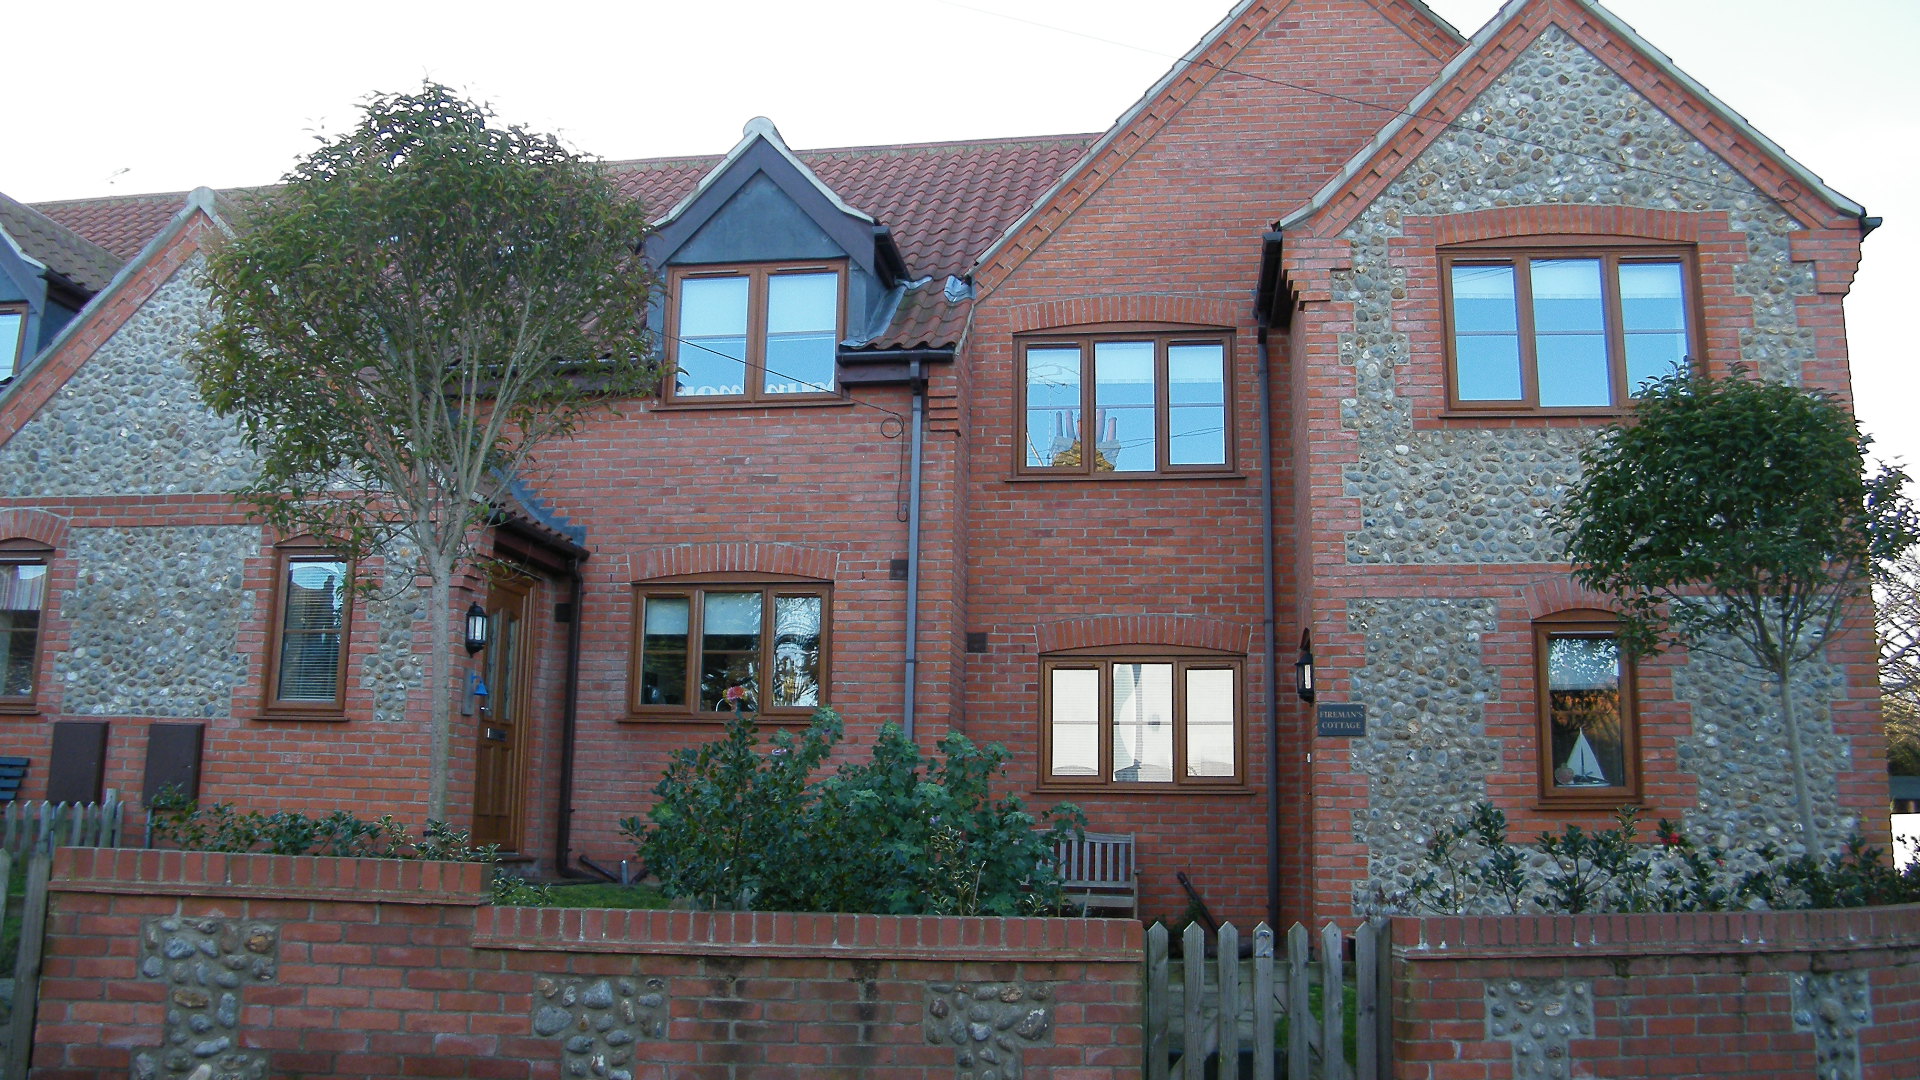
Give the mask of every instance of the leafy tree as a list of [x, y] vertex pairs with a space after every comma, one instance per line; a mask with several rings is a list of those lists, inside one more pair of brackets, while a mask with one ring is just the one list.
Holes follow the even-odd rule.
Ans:
[[1773, 681], [1788, 747], [1798, 812], [1808, 852], [1821, 850], [1791, 687], [1796, 667], [1815, 656], [1846, 620], [1865, 613], [1868, 577], [1920, 540], [1899, 468], [1867, 472], [1863, 453], [1868, 443], [1845, 406], [1819, 393], [1753, 379], [1738, 370], [1725, 379], [1680, 372], [1649, 383], [1632, 414], [1581, 455], [1583, 471], [1564, 504], [1560, 525], [1579, 581], [1620, 600], [1622, 642], [1633, 654], [1649, 655], [1674, 642], [1750, 665]]
[[647, 223], [640, 205], [619, 195], [604, 169], [545, 135], [493, 124], [491, 111], [431, 82], [414, 93], [373, 96], [354, 131], [321, 144], [272, 192], [243, 208], [239, 231], [209, 252], [205, 273], [215, 315], [192, 356], [202, 396], [218, 412], [236, 419], [258, 459], [257, 477], [241, 496], [284, 533], [323, 536], [350, 556], [407, 551], [425, 583], [431, 632], [427, 661], [431, 722], [429, 818], [445, 818], [450, 744], [451, 650], [457, 641], [450, 583], [472, 556], [477, 532], [507, 504], [506, 487], [542, 445], [573, 432], [595, 407], [650, 388], [657, 376], [645, 332], [647, 301], [655, 282], [638, 255]]
[[1875, 584], [1881, 647], [1880, 662], [1883, 713], [1888, 739], [1889, 772], [1900, 775], [1920, 775], [1920, 555], [1910, 551], [1882, 573]]

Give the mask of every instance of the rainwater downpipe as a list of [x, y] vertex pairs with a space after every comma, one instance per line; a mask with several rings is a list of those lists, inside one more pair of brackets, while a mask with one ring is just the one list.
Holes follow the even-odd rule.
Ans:
[[570, 558], [568, 566], [570, 620], [567, 633], [567, 645], [560, 754], [554, 864], [555, 871], [562, 877], [585, 876], [571, 866], [571, 821], [573, 806], [578, 691], [584, 582], [578, 555]]
[[922, 360], [911, 360], [910, 460], [905, 621], [903, 731], [910, 743], [915, 738], [916, 724], [918, 602], [920, 562], [921, 502], [924, 403], [927, 384]]
[[1267, 877], [1267, 925], [1281, 926], [1280, 824], [1280, 733], [1278, 723], [1278, 701], [1282, 688], [1277, 666], [1275, 589], [1276, 585], [1274, 443], [1268, 322], [1263, 316], [1257, 329], [1259, 410], [1261, 443], [1262, 559], [1262, 631], [1263, 669], [1266, 675], [1265, 727], [1268, 734]]

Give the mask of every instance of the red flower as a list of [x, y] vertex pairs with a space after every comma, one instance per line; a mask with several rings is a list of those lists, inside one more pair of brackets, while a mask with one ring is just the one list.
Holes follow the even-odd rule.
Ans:
[[747, 695], [747, 690], [744, 686], [736, 685], [727, 688], [724, 692], [724, 700], [730, 703], [734, 703], [744, 701]]

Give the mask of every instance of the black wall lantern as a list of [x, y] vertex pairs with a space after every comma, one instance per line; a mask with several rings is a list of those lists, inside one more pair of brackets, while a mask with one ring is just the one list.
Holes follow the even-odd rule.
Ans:
[[488, 620], [486, 611], [475, 601], [470, 606], [465, 615], [465, 637], [464, 644], [469, 655], [475, 654], [488, 645]]
[[1296, 671], [1296, 693], [1302, 701], [1312, 703], [1315, 699], [1315, 686], [1314, 661], [1309, 630], [1302, 630], [1299, 655], [1295, 665]]

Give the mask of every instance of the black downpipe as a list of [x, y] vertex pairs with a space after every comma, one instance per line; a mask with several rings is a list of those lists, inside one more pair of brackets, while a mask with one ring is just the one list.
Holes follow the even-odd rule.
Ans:
[[1280, 819], [1280, 733], [1278, 723], [1278, 701], [1281, 690], [1276, 647], [1276, 602], [1274, 439], [1268, 326], [1263, 316], [1257, 331], [1261, 432], [1262, 512], [1262, 638], [1263, 664], [1266, 675], [1265, 721], [1268, 734], [1267, 879], [1267, 920], [1269, 927], [1281, 926]]
[[580, 557], [570, 557], [568, 568], [570, 591], [569, 607], [571, 616], [567, 636], [567, 658], [564, 690], [554, 865], [556, 874], [568, 878], [588, 876], [571, 866], [571, 822], [573, 803], [581, 631], [583, 620], [584, 580], [580, 570]]

